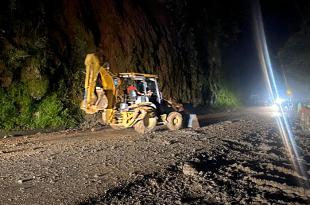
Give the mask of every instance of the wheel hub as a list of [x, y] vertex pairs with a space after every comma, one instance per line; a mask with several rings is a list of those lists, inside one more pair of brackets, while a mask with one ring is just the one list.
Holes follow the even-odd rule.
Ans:
[[177, 124], [178, 123], [178, 119], [176, 118], [173, 119], [173, 124]]

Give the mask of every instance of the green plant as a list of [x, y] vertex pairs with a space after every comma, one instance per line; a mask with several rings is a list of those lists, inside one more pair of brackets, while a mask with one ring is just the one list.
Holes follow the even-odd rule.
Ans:
[[32, 97], [35, 99], [39, 100], [40, 99], [46, 94], [48, 87], [49, 81], [46, 79], [40, 78], [36, 78], [38, 79], [32, 79], [27, 82], [28, 89], [31, 96]]
[[2, 129], [9, 130], [14, 128], [15, 127], [16, 109], [16, 108], [13, 101], [12, 101], [7, 93], [2, 89], [0, 89], [0, 128]]
[[26, 58], [30, 56], [26, 51], [21, 49], [14, 48], [9, 51], [7, 57], [8, 55], [8, 61], [7, 59], [8, 66], [12, 68], [13, 70], [19, 68], [23, 66]]
[[31, 97], [28, 90], [26, 85], [22, 83], [14, 83], [10, 88], [8, 92], [8, 97], [12, 103], [13, 102], [14, 102], [15, 108], [15, 113], [17, 116], [15, 119], [15, 128], [31, 128], [32, 126], [32, 117], [34, 101]]
[[240, 101], [234, 92], [227, 87], [225, 86], [221, 86], [217, 92], [216, 94], [215, 107], [221, 108], [234, 107], [240, 106]]
[[42, 100], [38, 106], [35, 113], [34, 126], [37, 128], [56, 128], [60, 127], [64, 128], [73, 126], [75, 122], [73, 118], [69, 115], [69, 113], [68, 109], [64, 109], [63, 103], [62, 103], [55, 93], [52, 95], [48, 96], [43, 99]]
[[14, 83], [8, 90], [0, 89], [0, 129], [7, 130], [13, 130], [35, 128], [66, 128], [71, 127], [75, 125], [76, 121], [70, 114], [68, 109], [64, 108], [64, 105], [60, 99], [55, 93], [43, 98], [40, 102], [33, 99], [27, 89], [27, 85], [23, 83]]
[[22, 83], [14, 83], [8, 90], [0, 89], [0, 96], [1, 99], [0, 104], [0, 128], [6, 130], [19, 129], [32, 128], [32, 117], [33, 101], [27, 91], [26, 86]]

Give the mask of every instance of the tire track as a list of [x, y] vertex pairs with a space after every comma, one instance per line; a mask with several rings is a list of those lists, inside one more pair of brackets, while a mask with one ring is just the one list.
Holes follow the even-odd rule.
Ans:
[[[233, 123], [225, 123], [214, 125], [215, 129], [211, 127], [201, 128], [190, 132], [196, 140], [206, 140], [214, 146], [206, 152], [200, 153], [197, 152], [193, 155], [185, 162], [180, 162], [161, 172], [146, 175], [128, 184], [123, 184], [115, 188], [109, 190], [106, 194], [102, 195], [97, 198], [93, 198], [81, 204], [268, 204], [272, 203], [279, 204], [310, 204], [310, 197], [309, 176], [301, 176], [299, 172], [293, 169], [286, 152], [280, 136], [276, 129], [270, 125], [270, 121], [266, 121], [250, 119]], [[211, 137], [214, 130], [221, 130], [220, 134], [217, 138]], [[309, 137], [307, 139], [303, 138], [297, 143], [308, 143]], [[306, 149], [303, 154], [305, 159], [310, 155]], [[306, 160], [302, 164], [307, 168]]]

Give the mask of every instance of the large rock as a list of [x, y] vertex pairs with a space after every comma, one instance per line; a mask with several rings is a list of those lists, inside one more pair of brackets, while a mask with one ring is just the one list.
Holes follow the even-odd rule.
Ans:
[[199, 172], [194, 168], [192, 164], [188, 163], [185, 163], [182, 168], [182, 171], [184, 175], [191, 176], [197, 176]]

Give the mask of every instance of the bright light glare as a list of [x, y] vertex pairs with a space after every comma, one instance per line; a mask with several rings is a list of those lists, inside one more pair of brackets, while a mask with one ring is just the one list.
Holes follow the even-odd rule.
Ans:
[[271, 115], [271, 117], [276, 118], [281, 117], [281, 112], [272, 112]]
[[284, 99], [279, 97], [275, 99], [275, 103], [279, 105], [280, 105], [286, 100]]
[[279, 104], [275, 103], [274, 104], [270, 106], [270, 109], [271, 117], [275, 118], [280, 117], [281, 117], [281, 112]]
[[278, 104], [273, 104], [271, 107], [272, 111], [275, 112], [275, 111], [279, 112], [280, 110], [280, 108]]
[[[255, 31], [255, 39], [259, 57], [260, 62], [264, 75], [269, 91], [269, 93], [274, 102], [278, 101], [278, 102], [283, 100], [280, 100], [279, 93], [272, 65], [270, 58], [266, 40], [263, 22], [260, 8], [259, 1], [255, 1], [253, 4], [253, 12]], [[307, 176], [304, 171], [303, 167], [299, 162], [300, 157], [298, 152], [296, 143], [287, 119], [281, 102], [277, 104], [279, 111], [279, 115], [276, 119], [281, 136], [283, 142], [289, 155], [290, 160], [291, 160], [295, 170], [304, 176]]]

